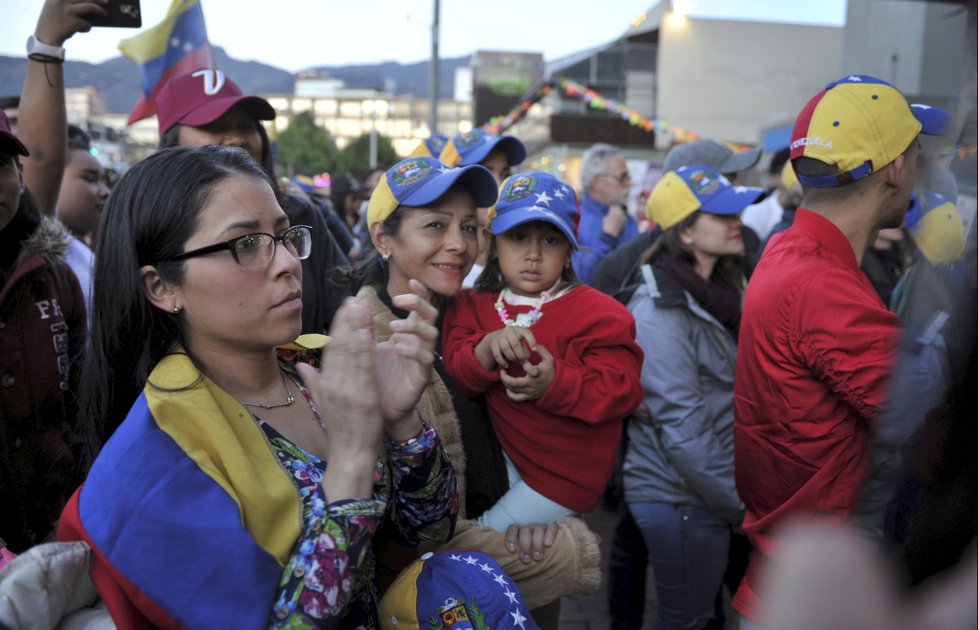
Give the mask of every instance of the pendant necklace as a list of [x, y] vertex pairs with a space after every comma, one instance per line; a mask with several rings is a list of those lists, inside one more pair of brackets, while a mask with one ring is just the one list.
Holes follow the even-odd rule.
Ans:
[[251, 407], [260, 408], [268, 410], [283, 407], [291, 406], [296, 401], [289, 387], [287, 377], [284, 370], [280, 370], [282, 375], [284, 385], [286, 389], [287, 395], [286, 402], [274, 404], [252, 403], [242, 401], [238, 401], [243, 405]]
[[494, 306], [497, 313], [502, 323], [508, 327], [512, 326], [528, 328], [534, 325], [542, 316], [542, 306], [551, 299], [561, 281], [559, 278], [556, 283], [549, 289], [541, 292], [539, 297], [533, 302], [531, 310], [521, 318], [518, 316], [516, 320], [510, 319], [507, 309], [505, 308], [503, 296], [506, 289], [501, 290]]

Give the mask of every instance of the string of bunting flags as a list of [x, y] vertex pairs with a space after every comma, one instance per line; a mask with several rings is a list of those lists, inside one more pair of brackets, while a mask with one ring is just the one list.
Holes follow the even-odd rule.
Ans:
[[558, 88], [568, 96], [581, 100], [593, 109], [602, 110], [620, 117], [631, 125], [642, 129], [650, 133], [655, 129], [671, 132], [679, 144], [698, 139], [699, 134], [659, 119], [651, 119], [613, 99], [606, 98], [596, 91], [569, 79], [561, 79], [557, 82], [551, 81], [543, 83], [528, 97], [514, 107], [508, 114], [491, 118], [482, 128], [498, 136], [521, 120], [533, 105]]
[[[650, 133], [656, 129], [673, 134], [677, 143], [686, 143], [697, 139], [699, 135], [696, 131], [692, 131], [659, 119], [651, 119], [630, 108], [612, 99], [606, 98], [596, 91], [570, 79], [561, 79], [556, 82], [552, 81], [544, 82], [529, 96], [519, 103], [506, 115], [493, 117], [482, 127], [487, 131], [496, 135], [500, 135], [521, 120], [533, 105], [558, 88], [566, 95], [585, 102], [590, 108], [602, 110], [619, 116], [633, 126], [641, 128]], [[941, 155], [951, 156], [961, 159], [976, 155], [976, 145], [956, 146], [942, 151]], [[734, 150], [748, 148], [727, 144]]]

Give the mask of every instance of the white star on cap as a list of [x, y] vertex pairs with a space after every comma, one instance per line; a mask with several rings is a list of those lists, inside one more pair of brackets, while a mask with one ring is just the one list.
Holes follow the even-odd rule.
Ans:
[[495, 574], [494, 581], [503, 587], [507, 587], [506, 581], [506, 578], [504, 574], [500, 573], [501, 574]]
[[541, 192], [543, 193], [536, 194], [537, 198], [537, 203], [543, 203], [549, 205], [549, 202], [553, 200], [553, 198], [549, 197], [545, 191]]
[[914, 108], [926, 110], [932, 109], [932, 106], [931, 106], [924, 104], [912, 104], [911, 107]]
[[562, 189], [557, 189], [555, 193], [555, 197], [559, 199], [563, 199], [564, 197], [564, 193]]
[[508, 586], [505, 586], [505, 589], [504, 594], [510, 599], [511, 603], [515, 604], [517, 603], [516, 594], [516, 593], [508, 589]]
[[461, 556], [453, 553], [453, 554], [450, 555], [450, 559], [454, 561], [461, 561]]
[[523, 617], [519, 610], [510, 612], [510, 614], [513, 618], [514, 622], [514, 625], [518, 626], [521, 628], [525, 628], [524, 623], [523, 623], [527, 618]]
[[468, 556], [465, 560], [467, 564], [472, 565], [477, 565], [478, 563], [478, 559], [472, 556]]
[[749, 188], [745, 186], [735, 186], [734, 188], [735, 192], [740, 193], [744, 193], [749, 191]]
[[862, 82], [862, 78], [856, 75], [849, 75], [846, 80], [850, 82]]
[[181, 40], [177, 37], [173, 37], [170, 41], [170, 46], [174, 48], [178, 48], [181, 44]]
[[483, 571], [488, 573], [492, 573], [493, 569], [488, 563], [484, 563], [480, 565]]
[[452, 167], [442, 166], [438, 168], [438, 171], [442, 173], [448, 173], [453, 171]]

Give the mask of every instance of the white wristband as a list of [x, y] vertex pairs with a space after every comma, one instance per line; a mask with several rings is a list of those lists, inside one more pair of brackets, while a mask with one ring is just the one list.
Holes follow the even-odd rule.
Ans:
[[65, 57], [65, 49], [62, 47], [57, 47], [41, 42], [32, 35], [27, 39], [27, 52], [29, 57], [32, 55], [39, 55], [64, 61]]

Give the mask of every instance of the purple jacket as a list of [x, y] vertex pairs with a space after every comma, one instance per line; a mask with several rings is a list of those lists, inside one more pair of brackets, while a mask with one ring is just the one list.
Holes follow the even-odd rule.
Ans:
[[21, 251], [12, 272], [0, 289], [0, 506], [0, 536], [14, 552], [19, 552], [42, 541], [51, 534], [62, 509], [79, 482], [74, 394], [77, 384], [79, 363], [86, 332], [84, 297], [77, 279], [61, 258], [68, 244], [63, 228], [46, 218], [35, 230], [21, 241]]

